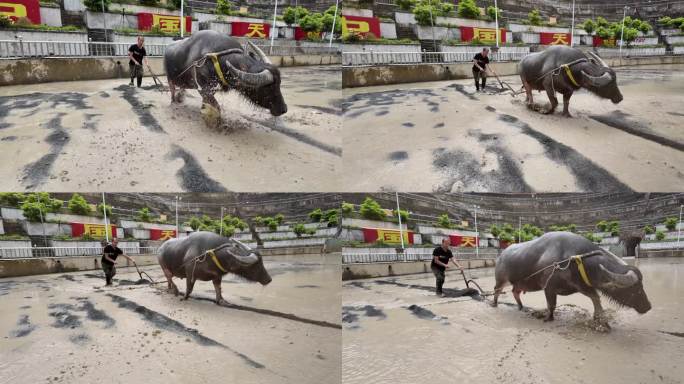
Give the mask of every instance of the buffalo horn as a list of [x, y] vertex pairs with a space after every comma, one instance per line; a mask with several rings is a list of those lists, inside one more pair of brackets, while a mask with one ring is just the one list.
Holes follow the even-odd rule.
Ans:
[[267, 64], [272, 65], [272, 63], [270, 60], [261, 49], [250, 41], [248, 41], [248, 45], [257, 53], [261, 60], [262, 61]]
[[600, 87], [604, 86], [608, 84], [612, 81], [612, 77], [609, 72], [605, 72], [600, 76], [596, 77], [591, 75], [587, 73], [583, 70], [581, 70], [581, 72], [594, 86], [599, 87]]
[[243, 71], [235, 67], [231, 64], [229, 60], [225, 60], [231, 73], [241, 82], [245, 84], [250, 87], [257, 88], [273, 83], [274, 80], [273, 75], [267, 68], [258, 73], [252, 73]]
[[625, 288], [630, 287], [637, 283], [639, 279], [637, 275], [634, 271], [630, 270], [624, 274], [614, 273], [605, 268], [603, 265], [599, 264], [600, 268], [604, 274], [609, 277], [609, 284], [613, 284], [621, 288]]
[[599, 63], [604, 67], [609, 68], [609, 66], [596, 54], [592, 52], [588, 52], [588, 54], [592, 57]]

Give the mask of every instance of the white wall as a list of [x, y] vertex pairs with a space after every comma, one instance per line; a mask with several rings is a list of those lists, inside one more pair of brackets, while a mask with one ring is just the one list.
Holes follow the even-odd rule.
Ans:
[[421, 52], [421, 48], [419, 44], [409, 45], [392, 45], [388, 44], [384, 45], [376, 44], [346, 44], [342, 46], [343, 52], [362, 52], [366, 51], [381, 52]]
[[513, 35], [513, 40], [517, 43], [518, 39], [522, 42], [526, 44], [539, 44], [540, 42], [540, 34], [535, 32], [514, 32]]
[[71, 225], [67, 224], [45, 223], [44, 224], [32, 222], [25, 221], [22, 222], [22, 226], [27, 234], [31, 236], [41, 236], [44, 234], [47, 236], [66, 235], [71, 236], [72, 232]]
[[373, 11], [369, 9], [365, 9], [347, 8], [343, 7], [340, 13], [343, 15], [355, 16], [360, 17], [373, 17]]
[[[555, 32], [564, 33], [569, 33], [571, 29], [570, 27], [557, 27], [537, 26], [533, 26], [521, 24], [510, 24], [507, 30], [514, 32], [533, 32], [540, 33], [538, 32], [557, 33]], [[584, 30], [579, 29], [575, 29], [575, 34], [587, 34]]]
[[[32, 253], [30, 252], [31, 244], [30, 240], [14, 240], [10, 241], [4, 240], [0, 240], [0, 259], [6, 258], [32, 257]], [[29, 248], [28, 251], [24, 249], [23, 250], [9, 249], [7, 248]]]
[[396, 24], [394, 23], [389, 23], [381, 22], [380, 25], [381, 37], [389, 39], [397, 39]]
[[0, 216], [5, 219], [12, 220], [25, 220], [25, 218], [21, 209], [13, 208], [9, 208], [4, 207], [0, 208]]
[[179, 16], [181, 11], [177, 10], [173, 11], [165, 8], [144, 6], [141, 5], [127, 4], [111, 3], [108, 10], [112, 13], [116, 13], [121, 14], [121, 10], [125, 9], [126, 12], [133, 13], [147, 13], [167, 15], [172, 15]]
[[43, 31], [21, 30], [0, 30], [0, 40], [14, 40], [18, 36], [25, 41], [57, 41], [80, 42], [88, 42], [87, 33], [86, 32], [69, 32]]
[[84, 5], [82, 0], [63, 0], [64, 5], [64, 9], [68, 11], [83, 11], [86, 9]]
[[230, 35], [232, 30], [231, 25], [231, 23], [223, 22], [210, 21], [208, 27], [209, 30], [213, 30], [224, 34]]
[[41, 24], [58, 27], [62, 27], [61, 13], [60, 8], [46, 7], [40, 7]]
[[322, 245], [326, 242], [326, 238], [301, 238], [299, 239], [282, 240], [270, 241], [264, 241], [264, 248], [274, 248], [296, 246], [318, 245]]
[[[364, 219], [348, 218], [342, 218], [342, 226], [349, 226], [363, 228], [375, 228], [390, 229], [399, 230], [399, 224], [390, 222], [369, 220]], [[407, 230], [406, 224], [402, 223], [402, 229]]]
[[85, 21], [88, 28], [100, 29], [104, 29], [106, 20], [107, 29], [112, 29], [127, 28], [138, 29], [138, 15], [123, 15], [115, 13], [97, 13], [86, 11], [85, 14]]
[[[149, 223], [127, 220], [120, 220], [118, 225], [122, 228], [137, 228], [141, 227], [144, 229], [154, 229], [175, 230], [177, 227], [173, 224], [165, 224]], [[188, 227], [181, 226], [181, 231], [192, 231], [192, 229]]]
[[0, 217], [0, 235], [4, 234], [5, 233], [4, 230], [3, 221]]
[[684, 35], [679, 35], [677, 36], [668, 36], [666, 37], [668, 44], [678, 44], [684, 43]]
[[[54, 221], [59, 221], [65, 223], [70, 223], [74, 222], [77, 223], [96, 224], [100, 224], [104, 225], [104, 218], [102, 217], [88, 216], [71, 214], [55, 213], [47, 213], [45, 217], [47, 221], [53, 220]], [[108, 218], [109, 224], [112, 224], [110, 220]]]

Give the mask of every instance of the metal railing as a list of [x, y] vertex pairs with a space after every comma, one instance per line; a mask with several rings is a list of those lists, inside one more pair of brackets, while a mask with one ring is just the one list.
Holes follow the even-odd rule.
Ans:
[[[70, 256], [97, 257], [101, 257], [103, 248], [99, 247], [20, 247], [0, 248], [0, 259], [21, 258], [59, 257]], [[121, 247], [122, 251], [128, 255], [137, 255], [156, 254], [158, 247]]]
[[[366, 263], [406, 262], [419, 261], [428, 261], [432, 260], [432, 248], [406, 248], [403, 253], [390, 251], [386, 252], [346, 253], [343, 251], [342, 255], [343, 259], [343, 264]], [[485, 259], [496, 259], [498, 254], [497, 250], [486, 249], [481, 249], [478, 255], [475, 250], [463, 251], [454, 251], [454, 257], [458, 260]]]
[[[55, 57], [101, 57], [128, 56], [128, 49], [132, 43], [128, 42], [77, 42], [55, 41], [27, 41], [20, 39], [14, 40], [0, 40], [0, 58], [32, 58]], [[266, 42], [256, 43], [266, 54], [277, 56], [318, 55], [334, 55], [339, 54], [339, 47], [330, 47], [325, 44], [300, 46], [290, 45], [276, 45], [272, 47]], [[148, 56], [153, 57], [163, 56], [167, 45], [163, 44], [146, 44], [145, 48]]]
[[[386, 65], [397, 65], [427, 63], [449, 63], [472, 62], [474, 54], [468, 51], [440, 52], [374, 52], [373, 50], [364, 52], [343, 52], [342, 55], [343, 66], [363, 66]], [[530, 52], [500, 52], [492, 55], [492, 61], [519, 61]]]
[[621, 54], [619, 49], [611, 48], [598, 48], [597, 50], [599, 55], [603, 58], [630, 57], [638, 57], [659, 56], [663, 56], [667, 54], [665, 47], [653, 48], [655, 47], [641, 48], [635, 47], [637, 48], [623, 48]]

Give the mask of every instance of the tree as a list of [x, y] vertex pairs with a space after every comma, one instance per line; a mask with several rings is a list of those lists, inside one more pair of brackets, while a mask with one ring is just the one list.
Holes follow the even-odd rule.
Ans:
[[399, 215], [401, 219], [402, 223], [406, 223], [409, 217], [409, 215], [408, 211], [400, 209], [398, 214], [397, 211], [398, 210], [393, 210], [393, 216], [396, 217]]
[[104, 208], [104, 209], [108, 218], [111, 217], [112, 213], [112, 207], [109, 205], [104, 205], [101, 203], [97, 205], [97, 214], [99, 215], [103, 215], [103, 206]]
[[143, 222], [150, 222], [152, 218], [152, 216], [150, 211], [146, 206], [138, 211], [138, 219]]
[[396, 0], [396, 4], [399, 8], [400, 9], [404, 11], [410, 11], [415, 5], [417, 0]]
[[655, 239], [661, 241], [665, 239], [665, 234], [664, 232], [659, 230], [660, 231], [656, 231], [655, 235]]
[[349, 214], [353, 212], [354, 210], [354, 205], [350, 203], [343, 202], [342, 204], [342, 208], [341, 209], [343, 214]]
[[338, 34], [342, 32], [342, 21], [340, 12], [335, 13], [335, 6], [330, 6], [324, 13], [322, 17], [323, 28], [322, 31], [329, 32], [332, 28], [333, 20], [335, 20], [335, 26], [334, 33]]
[[75, 214], [87, 215], [91, 213], [91, 207], [82, 196], [77, 193], [74, 193], [68, 203], [68, 210]]
[[20, 208], [21, 208], [24, 216], [28, 221], [41, 221], [41, 215], [44, 222], [46, 213], [53, 212], [57, 212], [62, 207], [63, 203], [61, 200], [50, 198], [49, 194], [44, 192], [39, 193], [33, 193], [26, 195]]
[[600, 220], [596, 225], [596, 228], [601, 232], [607, 232], [608, 230], [608, 222], [604, 220]]
[[188, 225], [195, 231], [197, 231], [200, 227], [202, 224], [202, 223], [201, 219], [195, 216], [194, 216], [185, 224]]
[[643, 230], [644, 230], [644, 233], [648, 235], [653, 234], [655, 231], [654, 227], [650, 225], [646, 225]]
[[297, 223], [293, 228], [293, 230], [297, 237], [300, 237], [305, 234], [310, 235], [314, 235], [317, 231], [313, 228], [306, 228], [304, 224], [300, 223]]
[[534, 9], [528, 13], [528, 21], [530, 25], [539, 26], [543, 25], [542, 24], [542, 18], [538, 9]]
[[589, 34], [593, 34], [591, 33], [596, 30], [596, 24], [593, 20], [589, 19], [585, 21], [583, 25], [583, 29]]
[[329, 223], [328, 224], [328, 226], [333, 226], [338, 224], [338, 217], [339, 211], [336, 209], [330, 209], [325, 212], [322, 217], [321, 221]]
[[457, 13], [459, 17], [471, 19], [478, 19], [480, 15], [480, 10], [477, 6], [474, 0], [463, 0], [458, 2]]
[[489, 231], [495, 238], [499, 238], [498, 237], [501, 233], [501, 229], [495, 224], [494, 224], [490, 226]]
[[283, 20], [287, 25], [291, 25], [296, 23], [300, 20], [305, 16], [309, 14], [309, 12], [306, 8], [299, 6], [295, 7], [287, 7], [283, 13]]
[[364, 218], [376, 220], [384, 220], [386, 216], [385, 212], [377, 202], [370, 197], [366, 197], [360, 207], [360, 213]]
[[111, 0], [83, 0], [84, 5], [89, 11], [94, 12], [102, 12], [103, 3], [105, 12], [109, 12], [109, 7], [111, 3]]
[[[446, 16], [449, 12], [453, 11], [453, 5], [449, 3], [444, 3], [439, 0], [422, 0], [413, 8], [413, 13], [417, 23], [420, 25], [431, 25], [435, 23], [435, 18], [439, 16]], [[430, 18], [431, 14], [433, 19]], [[478, 13], [479, 15], [479, 8]]]
[[142, 5], [149, 6], [153, 7], [158, 5], [158, 1], [156, 0], [139, 0], [140, 4]]
[[619, 236], [620, 226], [618, 221], [612, 221], [608, 223], [608, 230], [611, 234], [611, 236]]
[[603, 26], [599, 26], [596, 30], [596, 35], [603, 39], [609, 39], [613, 37], [613, 35], [612, 31], [607, 28]]
[[11, 207], [19, 207], [21, 203], [25, 198], [24, 193], [10, 192], [4, 192], [0, 194], [0, 205], [3, 205]]
[[596, 21], [597, 27], [606, 27], [606, 29], [609, 25], [609, 22], [604, 18], [599, 16], [599, 17], [596, 18]]
[[320, 222], [323, 217], [323, 211], [319, 208], [317, 208], [309, 213], [308, 216], [311, 220], [313, 222]]
[[438, 217], [437, 224], [440, 227], [448, 229], [452, 228], [451, 220], [446, 212]]
[[282, 214], [276, 214], [274, 217], [279, 226], [280, 225], [283, 223], [284, 219], [284, 215]]
[[305, 31], [310, 32], [321, 32], [323, 29], [323, 16], [319, 13], [310, 13], [302, 18], [299, 23], [301, 28]]
[[216, 3], [215, 13], [225, 15], [230, 15], [234, 12], [232, 11], [233, 7], [233, 3], [228, 0], [218, 0]]

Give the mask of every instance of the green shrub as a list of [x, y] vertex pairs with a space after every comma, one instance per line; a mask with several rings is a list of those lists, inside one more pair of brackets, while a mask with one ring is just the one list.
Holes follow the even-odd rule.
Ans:
[[396, 0], [396, 4], [399, 8], [400, 9], [404, 11], [410, 11], [415, 5], [417, 1], [418, 0]]
[[619, 236], [620, 226], [618, 221], [610, 221], [608, 224], [608, 230], [611, 234], [611, 236]]
[[215, 13], [217, 14], [226, 15], [232, 15], [233, 13], [232, 9], [233, 7], [233, 3], [227, 0], [218, 0], [216, 3]]
[[643, 230], [644, 230], [644, 233], [648, 235], [653, 234], [655, 231], [654, 227], [650, 225], [646, 225]]
[[498, 238], [501, 233], [501, 229], [495, 224], [491, 225], [488, 231], [496, 238]]
[[488, 6], [486, 9], [486, 13], [488, 17], [491, 21], [493, 21], [497, 20], [497, 16], [499, 21], [501, 21], [502, 10], [493, 6]]
[[596, 228], [601, 232], [607, 232], [608, 230], [608, 222], [604, 220], [600, 220], [596, 225]]
[[405, 210], [401, 210], [400, 208], [399, 213], [397, 213], [397, 210], [393, 210], [392, 212], [394, 217], [400, 216], [402, 223], [406, 223], [409, 217], [409, 212]]
[[601, 241], [601, 237], [598, 236], [593, 234], [594, 233], [587, 233], [583, 235], [585, 238], [594, 243], [597, 243]]
[[330, 209], [325, 212], [322, 217], [321, 221], [326, 222], [327, 222], [328, 227], [337, 225], [339, 221], [338, 220], [339, 210], [335, 209]]
[[158, 6], [158, 1], [156, 0], [139, 0], [140, 4], [146, 6], [154, 7]]
[[385, 212], [377, 202], [370, 197], [366, 197], [360, 207], [360, 213], [364, 218], [374, 220], [384, 220], [386, 216]]
[[200, 218], [193, 216], [187, 223], [186, 221], [186, 225], [190, 226], [194, 231], [197, 231], [200, 227], [202, 224], [202, 222]]
[[498, 237], [499, 240], [503, 242], [507, 242], [509, 243], [513, 242], [517, 240], [517, 238], [514, 238], [513, 234], [512, 233], [502, 232]]
[[335, 6], [331, 6], [326, 10], [322, 16], [322, 31], [328, 32], [332, 29], [333, 25], [333, 20], [335, 20], [335, 26], [334, 33], [339, 34], [342, 32], [342, 21], [340, 11], [335, 16]]
[[[420, 0], [413, 9], [413, 13], [417, 23], [426, 26], [434, 24], [434, 18], [441, 16], [445, 16], [453, 10], [453, 5], [448, 3], [444, 3], [439, 0]], [[430, 18], [431, 14], [433, 19]]]
[[678, 220], [676, 217], [669, 217], [665, 219], [664, 224], [669, 231], [673, 231], [676, 228]]
[[301, 237], [303, 235], [314, 235], [317, 231], [313, 228], [306, 228], [304, 224], [300, 223], [297, 223], [293, 228], [293, 230], [297, 237]]
[[585, 21], [583, 25], [583, 29], [589, 34], [590, 34], [595, 30], [597, 25], [596, 24], [593, 20], [589, 19]]
[[9, 17], [2, 15], [0, 15], [0, 28], [6, 28], [11, 26], [12, 25], [12, 21]]
[[260, 226], [263, 225], [264, 220], [263, 217], [259, 216], [257, 216], [253, 218], [253, 221], [256, 226]]
[[244, 230], [248, 228], [248, 227], [247, 223], [242, 220], [238, 217], [233, 216], [229, 215], [224, 215], [223, 218], [223, 225], [228, 227], [232, 227], [234, 233], [235, 228], [239, 228], [240, 230]]
[[301, 18], [299, 22], [300, 26], [304, 31], [311, 32], [319, 32], [323, 31], [323, 15], [319, 13], [311, 13]]
[[537, 26], [541, 26], [542, 24], [542, 18], [538, 9], [534, 8], [531, 12], [528, 13], [528, 21], [530, 25]]
[[111, 3], [111, 0], [82, 0], [84, 5], [89, 11], [94, 12], [102, 12], [103, 2], [104, 1], [104, 8], [105, 12], [109, 11], [109, 7]]
[[276, 231], [278, 226], [278, 224], [277, 220], [271, 217], [268, 217], [264, 219], [264, 224], [272, 231]]
[[608, 27], [610, 23], [604, 18], [600, 16], [596, 18], [596, 23], [597, 27], [603, 27], [607, 28]]
[[478, 19], [480, 16], [480, 10], [477, 6], [474, 0], [463, 0], [458, 2], [457, 13], [459, 17], [471, 19]]
[[138, 220], [144, 222], [150, 222], [152, 219], [152, 215], [150, 211], [146, 206], [138, 211]]
[[354, 205], [350, 203], [343, 202], [342, 205], [341, 211], [345, 214], [349, 214], [353, 212], [354, 210]]
[[10, 192], [2, 192], [0, 195], [0, 205], [12, 207], [20, 207], [21, 203], [25, 198], [24, 193]]
[[83, 215], [89, 215], [91, 212], [91, 207], [82, 196], [77, 193], [74, 193], [68, 203], [68, 209], [71, 213]]
[[659, 230], [655, 232], [655, 239], [660, 241], [665, 239], [665, 234], [664, 232]]
[[447, 213], [443, 213], [445, 214], [440, 215], [437, 220], [437, 224], [439, 227], [448, 229], [452, 228], [451, 220], [450, 219]]
[[101, 203], [97, 205], [97, 214], [99, 215], [103, 215], [103, 206], [106, 213], [107, 217], [110, 218], [112, 214], [112, 207], [109, 205], [104, 205]]
[[319, 222], [322, 220], [323, 216], [323, 211], [319, 208], [317, 208], [309, 213], [308, 216], [311, 220], [313, 222]]
[[284, 219], [284, 215], [282, 214], [276, 214], [274, 217], [274, 218], [279, 226], [280, 225], [283, 223]]

